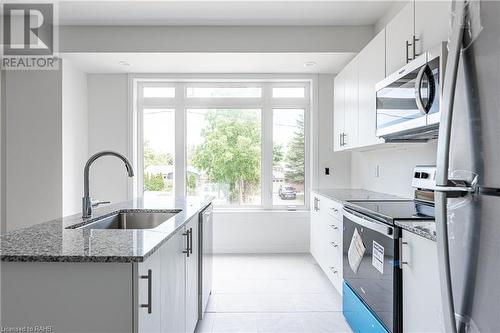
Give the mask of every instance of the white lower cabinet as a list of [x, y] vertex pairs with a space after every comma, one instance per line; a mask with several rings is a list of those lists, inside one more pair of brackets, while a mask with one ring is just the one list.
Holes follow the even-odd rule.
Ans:
[[401, 258], [403, 265], [403, 331], [408, 333], [413, 332], [424, 332], [428, 333], [439, 332], [445, 332], [443, 323], [441, 295], [438, 270], [437, 247], [437, 243], [420, 236], [407, 231], [403, 229], [402, 243], [403, 241]]
[[163, 258], [162, 251], [157, 251], [150, 256], [146, 261], [138, 264], [137, 267], [137, 298], [138, 302], [137, 317], [138, 326], [136, 331], [145, 333], [147, 332], [156, 333], [162, 328], [162, 299], [165, 284], [162, 277], [162, 272]]
[[160, 251], [162, 258], [161, 272], [162, 280], [161, 304], [162, 312], [162, 319], [161, 328], [163, 333], [169, 333], [186, 332], [186, 324], [184, 319], [186, 315], [186, 300], [185, 295], [186, 285], [185, 268], [186, 254], [183, 252], [186, 248], [187, 237], [184, 229], [174, 235], [167, 243], [163, 245]]
[[319, 244], [320, 244], [319, 240], [320, 234], [321, 215], [320, 210], [321, 201], [320, 197], [313, 193], [312, 198], [311, 206], [310, 223], [310, 251], [313, 257], [319, 262], [320, 254], [320, 248]]
[[311, 232], [310, 245], [311, 253], [321, 268], [337, 290], [342, 293], [342, 205], [335, 201], [313, 193], [312, 197], [311, 224]]
[[199, 271], [198, 267], [199, 261], [199, 245], [198, 241], [199, 231], [199, 224], [197, 218], [193, 218], [186, 226], [186, 231], [189, 235], [190, 242], [189, 247], [189, 256], [186, 256], [186, 311], [186, 332], [194, 332], [198, 321], [198, 311], [199, 307], [198, 302], [199, 296], [198, 287]]
[[138, 333], [149, 332], [177, 333], [184, 332], [191, 333], [195, 330], [198, 319], [198, 219], [197, 216], [190, 220], [187, 224], [144, 262], [138, 264], [138, 281], [137, 285], [138, 295], [138, 322], [137, 329]]
[[[127, 263], [73, 262], [1, 262], [2, 306], [2, 315], [0, 327], [22, 327], [29, 323], [36, 323], [50, 325], [53, 332], [161, 333], [194, 333], [198, 319], [198, 264], [199, 260], [198, 241], [199, 230], [198, 215], [195, 215], [186, 225], [179, 230], [142, 262]], [[139, 234], [133, 237], [143, 237]]]

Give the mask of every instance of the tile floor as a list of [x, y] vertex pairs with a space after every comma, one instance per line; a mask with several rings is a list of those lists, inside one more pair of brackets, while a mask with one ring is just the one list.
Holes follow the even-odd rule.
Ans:
[[295, 254], [285, 255], [278, 254], [274, 255], [218, 255], [214, 257], [214, 271], [213, 292], [204, 319], [198, 324], [197, 333], [207, 332], [286, 333], [300, 332], [305, 333], [321, 333], [326, 332], [337, 333], [352, 332], [341, 314], [341, 298], [314, 260], [309, 254]]

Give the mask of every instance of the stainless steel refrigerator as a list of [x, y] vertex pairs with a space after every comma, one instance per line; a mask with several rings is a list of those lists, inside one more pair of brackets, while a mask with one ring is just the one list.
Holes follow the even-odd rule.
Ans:
[[448, 47], [449, 51], [443, 88], [441, 118], [438, 143], [437, 172], [435, 199], [438, 236], [439, 264], [446, 330], [448, 332], [500, 332], [500, 1], [471, 1], [455, 0], [453, 4], [452, 27]]

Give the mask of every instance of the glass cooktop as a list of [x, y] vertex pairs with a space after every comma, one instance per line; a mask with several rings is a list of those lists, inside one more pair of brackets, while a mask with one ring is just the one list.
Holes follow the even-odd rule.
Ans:
[[395, 220], [434, 220], [434, 208], [432, 205], [416, 201], [410, 200], [408, 201], [364, 201], [350, 202], [345, 204], [346, 207], [359, 213], [380, 219], [382, 219], [386, 222], [393, 224]]

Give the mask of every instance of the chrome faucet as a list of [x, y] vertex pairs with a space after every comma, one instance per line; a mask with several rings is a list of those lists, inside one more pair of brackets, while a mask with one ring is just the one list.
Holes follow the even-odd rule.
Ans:
[[111, 203], [108, 201], [93, 201], [89, 194], [89, 171], [91, 166], [94, 161], [103, 156], [114, 156], [122, 160], [125, 164], [129, 178], [134, 176], [133, 167], [127, 158], [123, 155], [119, 153], [112, 151], [103, 151], [95, 154], [90, 157], [85, 166], [84, 171], [84, 196], [82, 199], [82, 217], [84, 218], [91, 217], [92, 213], [92, 208], [102, 204]]

